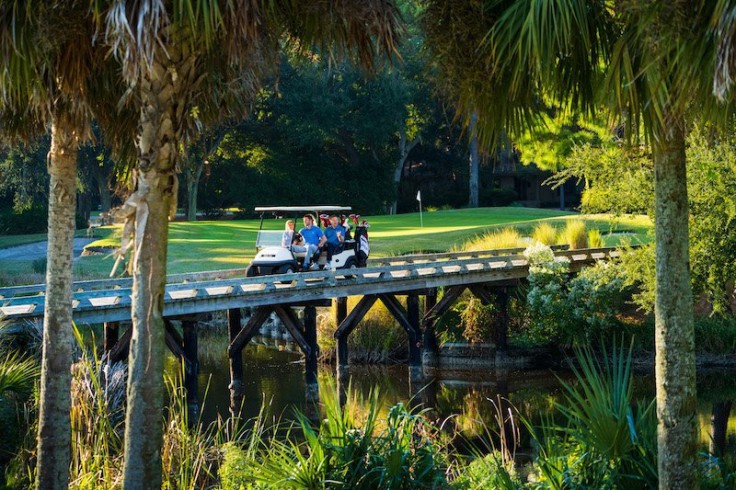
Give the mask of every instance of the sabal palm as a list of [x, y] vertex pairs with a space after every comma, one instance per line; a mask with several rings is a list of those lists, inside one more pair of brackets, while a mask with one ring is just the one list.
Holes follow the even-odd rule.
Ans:
[[139, 118], [137, 190], [123, 208], [128, 210], [129, 230], [134, 230], [132, 334], [129, 368], [128, 406], [125, 440], [125, 482], [133, 487], [156, 488], [161, 483], [161, 413], [163, 406], [163, 366], [164, 332], [162, 314], [166, 272], [167, 220], [175, 205], [179, 150], [196, 129], [226, 116], [245, 112], [265, 77], [276, 70], [281, 43], [299, 43], [305, 47], [319, 47], [322, 54], [354, 55], [365, 66], [372, 67], [379, 52], [392, 53], [399, 29], [396, 10], [391, 0], [294, 0], [272, 1], [247, 0], [235, 1], [218, 0], [165, 2], [161, 0], [114, 1], [94, 0], [98, 23], [122, 65], [124, 76], [134, 89], [141, 106]]
[[[69, 423], [72, 344], [72, 261], [76, 206], [77, 153], [79, 144], [89, 137], [89, 124], [94, 110], [102, 107], [103, 121], [113, 120], [118, 111], [110, 105], [113, 92], [122, 93], [103, 50], [93, 44], [94, 30], [87, 1], [22, 2], [16, 1], [0, 2], [0, 54], [2, 61], [0, 72], [0, 85], [2, 113], [2, 136], [7, 139], [29, 139], [45, 131], [50, 125], [52, 137], [48, 168], [50, 172], [47, 264], [38, 449], [37, 484], [38, 488], [66, 488], [68, 481], [70, 427]], [[117, 128], [127, 127], [124, 123], [113, 125]]]
[[[661, 488], [695, 488], [697, 433], [695, 406], [695, 375], [692, 303], [688, 265], [688, 212], [684, 138], [690, 121], [697, 116], [721, 123], [729, 112], [712, 94], [717, 54], [722, 56], [716, 88], [726, 90], [731, 87], [727, 69], [736, 63], [732, 50], [735, 28], [736, 1], [680, 1], [528, 0], [483, 2], [479, 1], [449, 2], [425, 0], [428, 41], [449, 84], [447, 88], [468, 117], [477, 109], [484, 141], [491, 145], [500, 130], [509, 129], [512, 133], [535, 123], [536, 98], [553, 96], [573, 109], [585, 112], [604, 102], [617, 118], [626, 118], [628, 135], [636, 136], [641, 129], [651, 145], [655, 164], [655, 222], [657, 261], [656, 314], [656, 366], [659, 431], [659, 475]], [[715, 41], [722, 39], [720, 52]]]

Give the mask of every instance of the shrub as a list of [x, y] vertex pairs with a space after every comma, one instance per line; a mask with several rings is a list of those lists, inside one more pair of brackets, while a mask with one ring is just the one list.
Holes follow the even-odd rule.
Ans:
[[0, 209], [0, 235], [14, 235], [43, 233], [47, 232], [47, 210], [46, 206], [34, 206], [29, 209], [17, 212], [11, 209]]
[[588, 236], [586, 230], [586, 225], [583, 220], [575, 219], [567, 220], [566, 225], [561, 234], [563, 242], [569, 245], [570, 249], [582, 249], [588, 247]]
[[471, 343], [481, 343], [490, 341], [493, 333], [493, 319], [494, 305], [483, 305], [481, 301], [473, 295], [462, 305], [460, 316], [463, 328], [463, 338]]
[[511, 188], [493, 187], [492, 188], [482, 189], [480, 190], [479, 199], [479, 204], [484, 207], [491, 206], [507, 206], [517, 199], [517, 193]]
[[506, 228], [501, 230], [496, 230], [487, 232], [464, 243], [462, 247], [462, 251], [479, 251], [495, 249], [519, 248], [527, 245], [527, 243], [522, 237], [518, 230], [514, 228]]
[[553, 245], [557, 243], [557, 229], [548, 223], [541, 223], [534, 227], [532, 234], [532, 240], [546, 245]]
[[34, 273], [39, 274], [45, 274], [47, 267], [47, 260], [46, 256], [41, 258], [37, 258], [32, 261], [32, 269]]

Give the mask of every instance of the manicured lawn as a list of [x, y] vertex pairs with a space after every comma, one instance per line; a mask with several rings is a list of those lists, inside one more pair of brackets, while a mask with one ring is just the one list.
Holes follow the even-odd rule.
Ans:
[[[528, 234], [535, 225], [543, 220], [563, 227], [565, 219], [573, 216], [584, 218], [590, 228], [600, 228], [607, 245], [619, 244], [620, 235], [605, 236], [611, 231], [632, 232], [634, 240], [646, 241], [651, 225], [646, 217], [628, 217], [616, 218], [606, 215], [583, 216], [573, 213], [542, 209], [516, 208], [482, 208], [430, 212], [423, 215], [424, 227], [420, 227], [419, 213], [390, 216], [368, 217], [372, 256], [386, 256], [416, 252], [436, 252], [445, 251], [489, 230], [511, 226], [518, 228], [522, 234]], [[236, 221], [203, 221], [194, 223], [176, 222], [171, 224], [169, 242], [169, 273], [175, 273], [246, 267], [255, 254], [255, 242], [259, 224], [258, 220]], [[103, 277], [109, 274], [114, 260], [105, 254], [79, 258], [75, 263], [75, 271], [79, 277]], [[113, 227], [104, 227], [95, 232], [102, 238], [88, 247], [113, 246], [119, 242], [119, 231]], [[24, 274], [31, 271], [31, 261], [0, 261], [0, 270], [7, 275]], [[264, 229], [283, 230], [284, 220], [265, 219]], [[29, 243], [32, 238], [18, 237], [19, 243]]]

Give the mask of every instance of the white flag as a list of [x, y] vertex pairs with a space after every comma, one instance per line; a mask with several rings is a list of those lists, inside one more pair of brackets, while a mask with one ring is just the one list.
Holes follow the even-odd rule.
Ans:
[[421, 193], [420, 189], [417, 193], [416, 199], [417, 201], [421, 201]]

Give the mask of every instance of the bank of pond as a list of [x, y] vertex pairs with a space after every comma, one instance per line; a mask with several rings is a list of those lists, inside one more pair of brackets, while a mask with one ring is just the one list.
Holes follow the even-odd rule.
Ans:
[[[554, 488], [656, 488], [656, 417], [653, 405], [654, 377], [650, 370], [631, 372], [628, 346], [579, 351], [572, 369], [459, 369], [426, 368], [422, 381], [410, 379], [408, 366], [351, 364], [348, 385], [339, 386], [333, 365], [324, 362], [319, 369], [319, 402], [306, 401], [303, 360], [283, 339], [260, 338], [245, 349], [242, 405], [233, 407], [226, 350], [226, 334], [214, 330], [201, 338], [199, 383], [201, 408], [196, 420], [190, 419], [180, 378], [181, 364], [171, 354], [166, 358], [169, 405], [165, 414], [164, 477], [168, 488]], [[72, 488], [119, 488], [121, 484], [125, 365], [105, 366], [88, 346], [74, 370], [73, 407]], [[736, 395], [735, 370], [700, 370], [698, 378], [698, 415], [702, 450], [698, 462], [702, 488], [731, 488], [734, 483], [734, 457], [736, 446], [736, 419], [730, 408]], [[24, 404], [20, 397], [6, 391], [2, 401], [3, 461], [7, 488], [24, 488], [32, 477], [35, 409], [32, 394]], [[345, 404], [340, 403], [340, 390], [345, 391]]]

